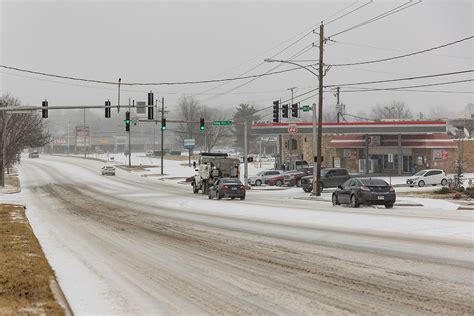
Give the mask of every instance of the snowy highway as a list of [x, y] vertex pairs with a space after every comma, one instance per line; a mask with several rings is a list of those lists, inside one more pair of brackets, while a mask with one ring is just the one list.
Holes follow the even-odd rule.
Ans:
[[118, 169], [115, 177], [100, 176], [102, 162], [69, 157], [42, 156], [38, 159], [24, 159], [19, 167], [22, 191], [16, 199], [27, 206], [27, 215], [64, 292], [73, 310], [77, 314], [292, 314], [412, 314], [416, 313], [473, 314], [474, 267], [473, 216], [468, 212], [410, 207], [396, 207], [392, 210], [364, 207], [357, 209], [334, 207], [328, 202], [290, 199], [292, 191], [249, 191], [245, 201], [208, 200], [206, 196], [193, 194], [190, 186], [139, 175]]

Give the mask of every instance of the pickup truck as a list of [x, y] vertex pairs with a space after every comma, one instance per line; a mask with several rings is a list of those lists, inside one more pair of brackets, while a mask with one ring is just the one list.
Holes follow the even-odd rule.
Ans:
[[[348, 170], [343, 168], [326, 168], [321, 170], [321, 180], [320, 178], [321, 183], [320, 188], [321, 186], [321, 191], [325, 188], [336, 188], [341, 185], [350, 178]], [[313, 189], [313, 175], [301, 178], [301, 186], [304, 192], [310, 193]]]

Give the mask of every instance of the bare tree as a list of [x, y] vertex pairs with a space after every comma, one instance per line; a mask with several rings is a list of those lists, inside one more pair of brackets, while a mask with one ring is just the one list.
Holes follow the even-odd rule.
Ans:
[[[209, 152], [220, 142], [224, 141], [225, 139], [229, 139], [232, 135], [230, 126], [215, 126], [211, 124], [207, 124], [205, 132], [200, 138], [200, 143], [206, 146], [205, 150]], [[205, 121], [227, 120], [225, 112], [219, 109], [215, 108], [203, 107], [201, 110], [201, 116], [207, 120]], [[206, 138], [204, 141], [204, 136]]]
[[[50, 142], [50, 136], [46, 130], [44, 120], [37, 114], [32, 112], [26, 113], [8, 113], [3, 110], [1, 117], [0, 140], [0, 146], [2, 155], [0, 157], [0, 186], [4, 186], [5, 182], [5, 167], [10, 166], [19, 160], [19, 156], [22, 150], [29, 147], [38, 147], [43, 146]], [[0, 107], [16, 107], [21, 105], [18, 99], [9, 95], [3, 95], [0, 99]]]
[[381, 119], [408, 119], [413, 118], [413, 115], [409, 108], [407, 107], [405, 102], [401, 101], [392, 101], [389, 105], [385, 106], [381, 105], [377, 105], [372, 108], [372, 115], [371, 113], [372, 118], [380, 120]]
[[[199, 103], [193, 96], [182, 95], [178, 101], [178, 119], [189, 122], [190, 121], [195, 121], [199, 120], [199, 116], [201, 109]], [[177, 130], [178, 136], [182, 141], [187, 138], [190, 139], [195, 138], [199, 131], [197, 124], [193, 123], [180, 123]]]

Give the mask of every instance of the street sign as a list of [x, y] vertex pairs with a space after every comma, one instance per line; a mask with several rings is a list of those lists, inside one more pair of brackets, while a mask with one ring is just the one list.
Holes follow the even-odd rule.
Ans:
[[296, 124], [292, 124], [288, 125], [288, 132], [294, 134], [296, 134], [298, 130], [298, 128]]
[[136, 105], [141, 107], [137, 107], [136, 109], [136, 113], [139, 114], [146, 114], [146, 107], [143, 106], [146, 106], [146, 102], [144, 101], [136, 101]]
[[217, 126], [229, 126], [233, 124], [233, 121], [231, 120], [224, 120], [222, 121], [214, 121], [213, 120], [212, 125]]
[[183, 142], [183, 147], [186, 149], [194, 149], [195, 145], [195, 139], [184, 139]]
[[302, 110], [303, 108], [303, 112], [308, 112], [310, 110], [310, 106], [308, 105], [303, 105]]

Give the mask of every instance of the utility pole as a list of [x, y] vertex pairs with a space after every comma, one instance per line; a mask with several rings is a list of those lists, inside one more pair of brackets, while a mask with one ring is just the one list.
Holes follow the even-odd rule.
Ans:
[[248, 120], [244, 119], [244, 184], [247, 188], [248, 182], [248, 159], [247, 154], [248, 156], [248, 150], [247, 145], [248, 147], [247, 132], [247, 121]]
[[[155, 123], [153, 126], [153, 148], [152, 146], [153, 152], [153, 156], [155, 155], [155, 151], [156, 151], [155, 147], [156, 139], [156, 129], [157, 121], [158, 120], [154, 119]], [[158, 102], [158, 99], [155, 99], [155, 113], [159, 112], [157, 111], [156, 110]]]
[[337, 123], [340, 123], [340, 121], [341, 107], [339, 98], [340, 96], [340, 87], [337, 87], [336, 97], [337, 99], [337, 106], [336, 104], [337, 112]]
[[68, 121], [67, 130], [67, 155], [71, 154], [70, 153], [70, 141], [69, 137], [70, 125], [70, 121]]
[[[131, 169], [131, 150], [131, 127], [132, 125], [130, 121], [130, 126], [128, 134], [128, 152], [129, 160], [128, 164]], [[129, 97], [129, 103], [128, 110], [131, 116], [131, 102]]]
[[118, 107], [117, 108], [119, 114], [120, 110], [120, 92], [121, 82], [121, 78], [119, 78], [118, 81], [118, 105], [117, 103]]
[[324, 32], [324, 26], [321, 21], [319, 36], [320, 34], [319, 45], [319, 80], [319, 95], [318, 118], [318, 132], [317, 155], [317, 172], [316, 185], [313, 185], [313, 192], [316, 196], [320, 196], [321, 192], [321, 185], [320, 180], [321, 176], [322, 150], [322, 119], [323, 97], [323, 65], [324, 67], [323, 58]]
[[[165, 174], [164, 173], [164, 131], [162, 126], [161, 131], [161, 168], [160, 166], [161, 171], [161, 175]], [[161, 115], [162, 121], [163, 123], [164, 117], [164, 97], [162, 97], [162, 101], [161, 104], [162, 106], [161, 111]]]
[[[86, 109], [84, 109], [83, 124], [84, 128], [83, 129], [83, 136], [84, 152], [84, 157], [85, 159], [87, 155], [86, 152], [86, 131], [85, 133], [86, 129]], [[89, 132], [90, 134], [90, 131]]]

